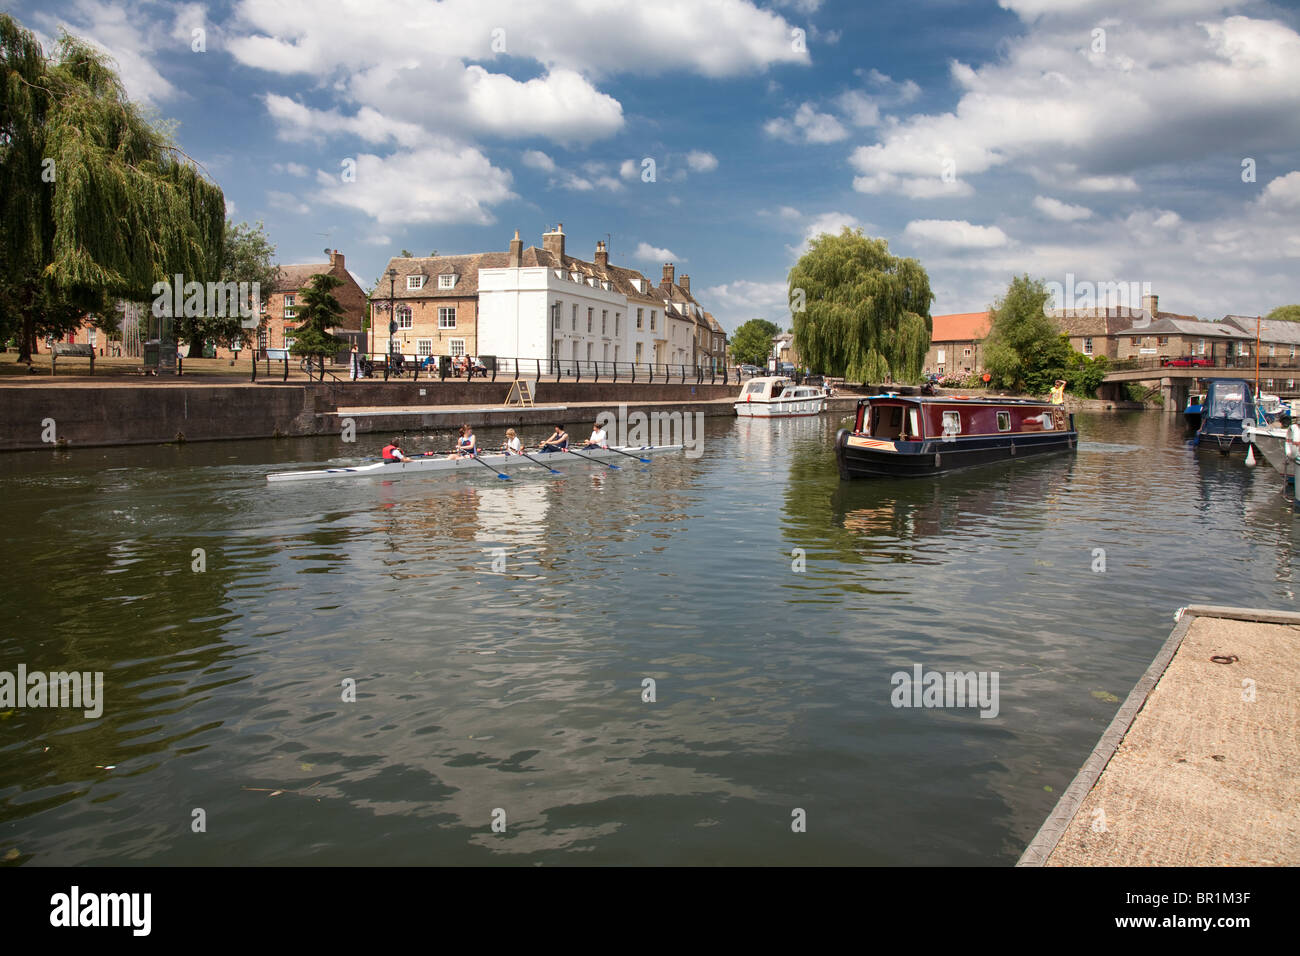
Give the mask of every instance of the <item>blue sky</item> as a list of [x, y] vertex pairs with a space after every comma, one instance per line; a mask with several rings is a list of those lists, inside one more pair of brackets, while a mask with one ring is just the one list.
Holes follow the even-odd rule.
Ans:
[[[222, 185], [235, 220], [264, 220], [282, 262], [322, 261], [326, 246], [343, 250], [352, 271], [369, 287], [392, 253], [503, 251], [516, 228], [527, 245], [562, 221], [570, 253], [591, 259], [596, 241], [610, 235], [611, 259], [657, 278], [666, 256], [728, 330], [755, 315], [789, 325], [784, 279], [810, 235], [849, 224], [920, 260], [931, 276], [935, 314], [983, 309], [1020, 272], [1057, 282], [1149, 283], [1165, 310], [1214, 318], [1300, 301], [1300, 13], [1293, 4], [1207, 0], [1018, 0], [873, 4], [820, 0], [577, 0], [318, 3], [313, 0], [255, 0], [208, 4], [73, 0], [8, 8], [48, 44], [64, 28], [115, 56], [129, 93], [178, 123], [178, 142]], [[654, 182], [641, 178], [645, 158], [655, 160]]]

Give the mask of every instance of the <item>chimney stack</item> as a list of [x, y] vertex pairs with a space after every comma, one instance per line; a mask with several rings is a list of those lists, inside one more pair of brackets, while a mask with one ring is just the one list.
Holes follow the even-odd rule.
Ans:
[[674, 284], [675, 272], [673, 263], [664, 263], [663, 268], [661, 286], [667, 287]]
[[690, 276], [684, 273], [678, 280], [678, 284], [689, 296], [690, 292]]
[[1147, 294], [1142, 296], [1142, 307], [1148, 314], [1149, 318], [1153, 321], [1157, 320], [1158, 304], [1158, 296], [1153, 294]]
[[596, 250], [594, 260], [596, 265], [603, 270], [607, 269], [608, 263], [608, 252], [604, 241], [598, 241], [596, 245]]
[[562, 223], [559, 223], [554, 231], [543, 233], [543, 249], [557, 257], [557, 264], [562, 265], [565, 254], [565, 237], [563, 232]]
[[345, 271], [345, 257], [336, 248], [329, 253], [329, 263], [332, 271], [337, 272], [341, 272]]
[[508, 262], [510, 268], [520, 268], [522, 259], [522, 242], [520, 238], [518, 230], [516, 228], [514, 237], [509, 244], [509, 255]]

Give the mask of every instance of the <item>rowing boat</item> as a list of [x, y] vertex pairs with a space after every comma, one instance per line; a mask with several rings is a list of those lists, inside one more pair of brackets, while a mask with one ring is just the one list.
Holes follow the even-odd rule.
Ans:
[[512, 470], [532, 470], [542, 472], [544, 468], [580, 464], [625, 465], [629, 458], [648, 457], [656, 453], [683, 451], [684, 445], [678, 444], [661, 446], [612, 446], [608, 448], [574, 448], [572, 452], [531, 453], [526, 455], [493, 454], [462, 458], [433, 457], [412, 459], [402, 462], [378, 462], [360, 465], [312, 470], [269, 473], [266, 480], [273, 482], [344, 478], [387, 478], [416, 473], [468, 472], [481, 473], [484, 467], [500, 473]]

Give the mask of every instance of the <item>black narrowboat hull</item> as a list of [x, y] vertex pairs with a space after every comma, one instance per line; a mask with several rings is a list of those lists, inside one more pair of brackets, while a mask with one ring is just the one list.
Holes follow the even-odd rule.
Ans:
[[1077, 445], [1077, 430], [1007, 435], [959, 437], [948, 439], [926, 439], [918, 441], [886, 441], [855, 436], [847, 429], [840, 429], [836, 437], [836, 458], [841, 479], [930, 477], [954, 470], [1039, 455], [1073, 450]]

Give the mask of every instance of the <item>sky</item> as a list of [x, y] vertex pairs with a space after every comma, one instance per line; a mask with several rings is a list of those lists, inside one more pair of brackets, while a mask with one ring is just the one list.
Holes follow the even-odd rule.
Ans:
[[1159, 294], [1161, 310], [1213, 318], [1258, 314], [1300, 299], [1300, 10], [1295, 3], [1199, 0], [915, 0], [890, 4], [828, 0], [483, 0], [320, 2], [316, 0], [242, 0], [230, 3], [46, 1], [6, 6], [51, 51], [61, 29], [94, 43], [115, 58], [129, 95], [176, 124], [177, 143], [221, 185], [235, 221], [264, 221], [281, 263], [320, 262], [335, 247], [368, 289], [393, 255], [504, 251], [517, 228], [526, 246], [562, 221], [569, 254], [591, 260], [597, 240], [608, 240], [611, 260], [658, 279], [665, 260], [690, 277], [694, 296], [730, 330], [756, 316], [789, 327], [786, 276], [813, 236], [849, 225], [922, 262], [932, 282], [934, 314], [983, 310], [1021, 273], [1069, 287], [1120, 283]]

